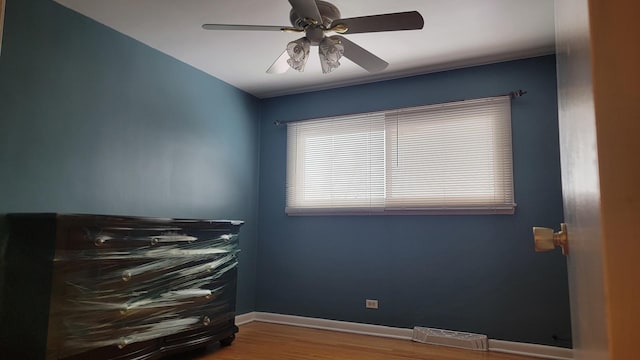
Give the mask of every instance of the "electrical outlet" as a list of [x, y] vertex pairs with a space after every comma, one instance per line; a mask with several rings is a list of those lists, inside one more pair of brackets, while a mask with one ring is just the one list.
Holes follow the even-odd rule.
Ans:
[[378, 300], [368, 299], [366, 299], [365, 302], [365, 307], [369, 309], [378, 309]]

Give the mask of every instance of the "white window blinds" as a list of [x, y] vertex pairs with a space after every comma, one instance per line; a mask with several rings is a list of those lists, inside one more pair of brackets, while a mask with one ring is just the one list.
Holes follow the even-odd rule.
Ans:
[[503, 96], [373, 113], [360, 114], [289, 123], [287, 137], [287, 214], [322, 213], [402, 213], [425, 212], [446, 213], [450, 212], [469, 213], [513, 213], [514, 203], [512, 172], [510, 97]]
[[287, 141], [287, 213], [303, 212], [311, 210], [339, 211], [343, 210], [362, 211], [384, 207], [385, 148], [384, 144], [385, 120], [385, 113], [369, 113], [288, 124]]

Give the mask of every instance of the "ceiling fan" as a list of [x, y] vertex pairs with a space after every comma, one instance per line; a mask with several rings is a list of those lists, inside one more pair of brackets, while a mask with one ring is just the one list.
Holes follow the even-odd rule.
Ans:
[[269, 68], [266, 73], [285, 73], [289, 67], [302, 72], [309, 57], [310, 46], [318, 46], [320, 61], [323, 73], [329, 73], [340, 66], [339, 59], [344, 56], [369, 72], [378, 72], [383, 70], [387, 67], [388, 63], [351, 41], [340, 35], [325, 36], [326, 33], [334, 32], [340, 34], [344, 34], [423, 29], [424, 21], [419, 12], [415, 11], [357, 17], [341, 19], [339, 9], [329, 2], [317, 0], [288, 0], [292, 7], [290, 14], [291, 26], [208, 24], [202, 25], [203, 29], [212, 30], [284, 31], [289, 32], [305, 33], [305, 36], [288, 43], [287, 48]]

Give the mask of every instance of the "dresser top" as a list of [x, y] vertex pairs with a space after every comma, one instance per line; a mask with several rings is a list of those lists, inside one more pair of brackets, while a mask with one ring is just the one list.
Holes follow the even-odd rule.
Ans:
[[167, 218], [134, 216], [109, 215], [87, 214], [46, 213], [11, 213], [6, 215], [10, 219], [18, 219], [55, 218], [59, 221], [69, 222], [90, 223], [97, 225], [102, 224], [118, 224], [122, 226], [147, 224], [150, 225], [173, 225], [208, 226], [218, 224], [225, 224], [235, 226], [240, 226], [244, 224], [243, 220], [210, 219]]

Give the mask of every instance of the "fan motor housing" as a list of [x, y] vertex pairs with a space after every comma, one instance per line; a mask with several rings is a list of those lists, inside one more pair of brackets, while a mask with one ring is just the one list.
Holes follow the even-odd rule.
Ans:
[[[316, 1], [317, 6], [321, 16], [322, 17], [320, 25], [325, 28], [329, 28], [334, 20], [340, 19], [340, 13], [337, 7], [329, 2], [321, 1]], [[290, 20], [292, 25], [297, 28], [303, 29], [310, 25], [309, 22], [302, 18], [292, 9], [290, 12]]]

